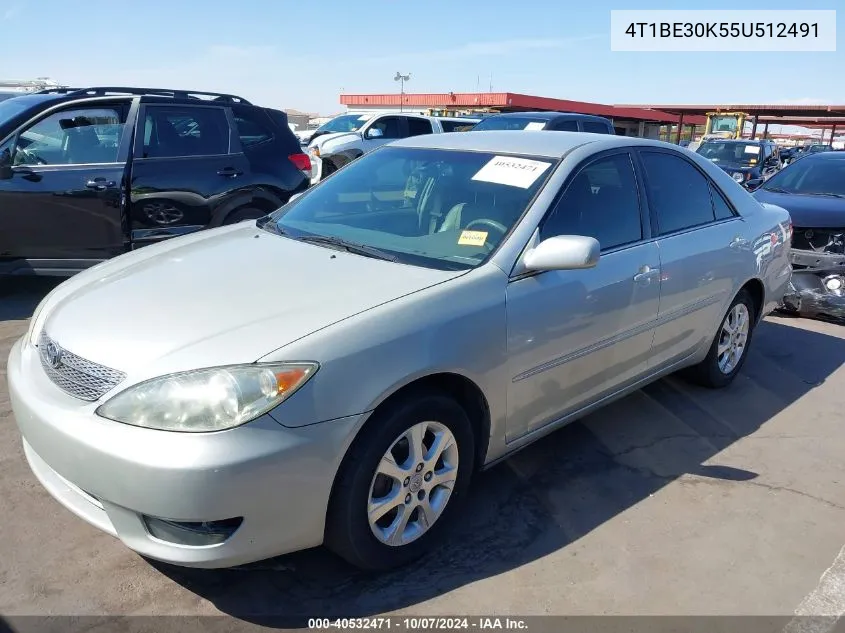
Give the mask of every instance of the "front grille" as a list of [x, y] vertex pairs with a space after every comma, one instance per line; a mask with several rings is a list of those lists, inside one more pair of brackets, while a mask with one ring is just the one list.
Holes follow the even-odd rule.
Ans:
[[95, 401], [122, 382], [127, 377], [124, 373], [93, 362], [78, 356], [62, 348], [43, 331], [39, 338], [38, 349], [42, 367], [50, 380], [61, 389], [70, 395], [86, 401]]

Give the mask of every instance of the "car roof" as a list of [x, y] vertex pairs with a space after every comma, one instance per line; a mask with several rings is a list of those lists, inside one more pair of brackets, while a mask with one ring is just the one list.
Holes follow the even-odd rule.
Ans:
[[54, 102], [58, 102], [63, 99], [64, 95], [58, 94], [19, 93], [18, 93], [10, 98], [15, 99], [16, 103], [24, 104], [28, 107], [45, 103]]
[[577, 132], [544, 132], [520, 130], [516, 131], [474, 131], [470, 133], [462, 132], [415, 136], [392, 142], [390, 147], [475, 151], [560, 158], [575, 148], [586, 144], [597, 143], [601, 145], [601, 149], [611, 149], [615, 147], [642, 146], [673, 147], [677, 152], [678, 146], [660, 141], [635, 137]]
[[513, 112], [497, 114], [496, 117], [519, 118], [531, 118], [545, 120], [553, 120], [560, 117], [583, 119], [597, 119], [605, 118], [594, 115], [570, 112], [546, 111], [528, 111], [526, 112]]
[[845, 152], [841, 151], [837, 151], [833, 150], [835, 151], [821, 152], [814, 153], [802, 159], [803, 160], [840, 160], [845, 159]]
[[737, 143], [746, 144], [774, 144], [774, 141], [768, 140], [756, 139], [752, 140], [748, 139], [747, 140], [739, 139], [711, 139], [707, 142]]

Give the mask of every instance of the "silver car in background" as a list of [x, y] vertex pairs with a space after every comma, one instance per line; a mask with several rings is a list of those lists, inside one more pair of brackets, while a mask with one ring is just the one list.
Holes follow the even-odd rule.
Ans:
[[782, 208], [759, 204], [720, 168], [689, 152], [659, 141], [582, 133], [481, 132], [419, 136], [399, 141], [362, 157], [266, 218], [167, 241], [105, 262], [59, 285], [37, 308], [27, 334], [13, 346], [7, 367], [11, 401], [31, 468], [46, 489], [68, 509], [145, 556], [180, 565], [211, 568], [236, 565], [322, 544], [361, 568], [380, 569], [408, 563], [441, 541], [458, 514], [473, 473], [616, 398], [679, 369], [703, 386], [722, 387], [732, 382], [747, 356], [756, 323], [777, 306], [789, 282], [790, 217]]

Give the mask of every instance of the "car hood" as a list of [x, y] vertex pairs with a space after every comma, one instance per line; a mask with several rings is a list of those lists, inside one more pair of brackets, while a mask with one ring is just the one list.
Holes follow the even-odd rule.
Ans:
[[86, 278], [69, 280], [76, 285], [48, 307], [44, 327], [60, 346], [81, 357], [133, 375], [152, 375], [209, 366], [254, 362], [267, 354], [309, 334], [384, 303], [462, 275], [463, 271], [439, 271], [374, 259], [301, 242], [262, 231], [252, 222], [168, 241], [179, 242], [146, 247], [81, 274]]
[[338, 143], [342, 144], [354, 140], [360, 140], [360, 134], [355, 132], [341, 132], [337, 133], [330, 133], [321, 135], [314, 139], [309, 143], [309, 147], [318, 147], [322, 148], [329, 143], [333, 144]]
[[748, 171], [753, 169], [757, 165], [752, 165], [729, 162], [725, 162], [719, 161], [718, 162], [710, 161], [715, 165], [721, 168], [725, 171]]
[[802, 228], [836, 228], [845, 227], [845, 198], [796, 194], [786, 194], [774, 192], [763, 189], [759, 189], [752, 194], [758, 201], [774, 204], [786, 209], [790, 214], [794, 226]]

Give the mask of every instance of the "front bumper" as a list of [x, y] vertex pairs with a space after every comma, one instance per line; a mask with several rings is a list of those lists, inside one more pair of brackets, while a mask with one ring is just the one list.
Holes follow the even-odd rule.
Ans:
[[[42, 371], [33, 347], [20, 340], [13, 346], [8, 364], [9, 394], [26, 456], [34, 473], [51, 495], [80, 518], [115, 536], [136, 552], [151, 558], [182, 566], [216, 568], [243, 564], [322, 544], [329, 493], [340, 462], [364, 416], [355, 416], [295, 429], [285, 428], [266, 415], [239, 428], [219, 432], [194, 434], [150, 430], [113, 422], [93, 414], [98, 403], [87, 403], [70, 397], [53, 385]], [[184, 522], [208, 522], [243, 517], [241, 525], [225, 541], [211, 545], [188, 545], [152, 537], [143, 517]]]
[[845, 279], [845, 255], [796, 249], [791, 249], [789, 256], [793, 269], [791, 282], [783, 301], [784, 307], [789, 311], [809, 317], [817, 317], [821, 316], [841, 319], [845, 319], [845, 286], [837, 290], [830, 290], [825, 284], [825, 280], [835, 277]]

